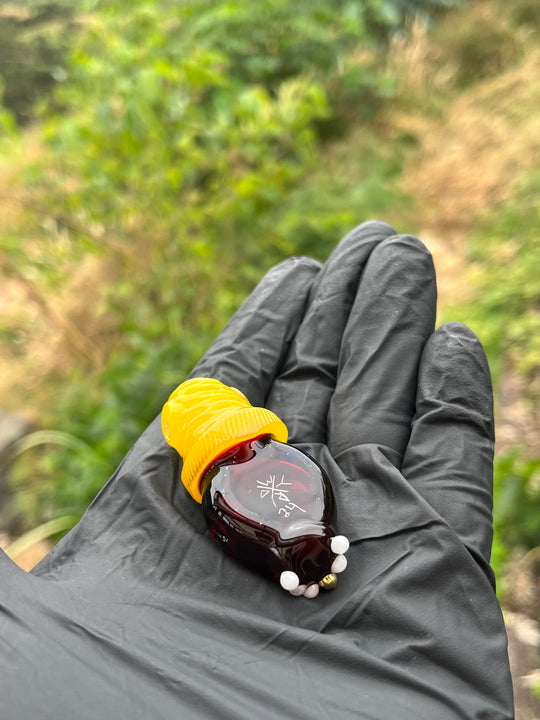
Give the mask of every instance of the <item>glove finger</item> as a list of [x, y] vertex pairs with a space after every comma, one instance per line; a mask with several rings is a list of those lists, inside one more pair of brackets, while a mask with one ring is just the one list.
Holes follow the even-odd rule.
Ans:
[[326, 442], [327, 428], [327, 414], [331, 396], [335, 386], [341, 339], [364, 267], [374, 247], [395, 233], [394, 229], [385, 223], [373, 221], [360, 225], [340, 241], [328, 259], [313, 286], [306, 314], [291, 345], [282, 371], [275, 381], [267, 401], [267, 405], [288, 425], [290, 442]]
[[435, 332], [426, 345], [420, 365], [416, 409], [410, 440], [403, 461], [402, 472], [408, 481], [455, 531], [463, 542], [476, 557], [489, 562], [492, 538], [492, 469], [494, 438], [492, 391], [489, 368], [480, 342], [468, 328], [458, 323], [448, 323]]
[[341, 453], [360, 444], [375, 443], [390, 448], [398, 454], [395, 465], [399, 465], [409, 437], [411, 420], [414, 413], [418, 364], [424, 344], [433, 331], [436, 305], [436, 288], [434, 268], [430, 253], [420, 241], [411, 236], [396, 236], [386, 240], [374, 250], [367, 263], [349, 319], [344, 332], [340, 351], [337, 383], [330, 406], [328, 421], [328, 445], [336, 458]]
[[309, 258], [292, 258], [281, 263], [270, 270], [233, 316], [191, 373], [189, 377], [212, 377], [241, 390], [253, 405], [263, 406], [272, 383], [303, 317], [310, 289], [321, 267], [319, 263]]

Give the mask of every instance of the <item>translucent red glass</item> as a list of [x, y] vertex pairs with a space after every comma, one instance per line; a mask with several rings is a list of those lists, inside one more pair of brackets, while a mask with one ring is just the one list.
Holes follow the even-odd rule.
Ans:
[[324, 471], [313, 459], [291, 446], [275, 441], [269, 436], [263, 436], [234, 447], [216, 461], [202, 478], [203, 512], [210, 533], [226, 552], [263, 575], [277, 579], [284, 570], [294, 571], [303, 585], [318, 583], [329, 573], [336, 555], [330, 548], [330, 540], [335, 534], [332, 524], [335, 518], [335, 504], [332, 490]]

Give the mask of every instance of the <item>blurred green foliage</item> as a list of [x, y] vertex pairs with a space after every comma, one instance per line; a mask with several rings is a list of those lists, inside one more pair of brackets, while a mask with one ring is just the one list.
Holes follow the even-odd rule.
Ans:
[[[59, 294], [90, 255], [99, 262], [104, 278], [80, 291], [101, 329], [96, 333], [81, 320], [77, 362], [47, 380], [54, 396], [43, 424], [62, 433], [37, 437], [34, 449], [21, 454], [12, 473], [18, 506], [27, 526], [60, 515], [80, 516], [135, 439], [159, 411], [170, 390], [183, 379], [266, 268], [295, 253], [325, 259], [339, 237], [358, 223], [376, 215], [391, 222], [409, 213], [411, 202], [398, 183], [405, 159], [415, 146], [411, 133], [397, 134], [386, 144], [376, 132], [378, 111], [397, 96], [398, 78], [389, 74], [385, 60], [390, 38], [417, 12], [437, 14], [454, 3], [449, 0], [308, 0], [224, 1], [80, 0], [66, 13], [63, 3], [50, 3], [62, 18], [53, 34], [42, 3], [34, 1], [7, 18], [0, 15], [0, 38], [8, 37], [19, 58], [31, 44], [53, 54], [33, 55], [25, 77], [29, 88], [18, 107], [12, 95], [16, 73], [0, 60], [5, 110], [0, 110], [0, 139], [6, 152], [22, 152], [27, 138], [15, 125], [32, 122], [44, 149], [25, 164], [25, 183], [32, 201], [20, 232], [1, 238], [9, 272], [30, 280], [37, 292]], [[529, 380], [531, 403], [538, 402], [539, 332], [538, 174], [485, 220], [471, 245], [479, 293], [461, 314], [483, 340], [497, 379], [508, 363]], [[540, 524], [540, 497], [537, 491], [538, 462], [515, 450], [497, 458], [494, 564], [500, 571], [512, 544], [531, 547]], [[497, 16], [492, 23], [458, 27], [444, 42], [456, 69], [455, 86], [468, 86], [519, 56], [507, 24]], [[533, 2], [520, 0], [512, 10], [522, 23], [531, 23]], [[31, 17], [40, 40], [34, 44], [26, 21]]]
[[[540, 172], [531, 172], [510, 198], [486, 217], [470, 241], [469, 250], [473, 272], [474, 298], [458, 311], [475, 330], [482, 341], [494, 376], [495, 387], [499, 387], [504, 373], [515, 372], [524, 379], [526, 388], [524, 400], [529, 403], [531, 417], [538, 417], [540, 403]], [[506, 450], [495, 459], [494, 476], [494, 541], [492, 565], [501, 577], [512, 547], [528, 551], [540, 544], [540, 460], [524, 445]]]
[[498, 379], [504, 368], [504, 363], [510, 363], [528, 381], [530, 401], [538, 407], [540, 397], [540, 171], [531, 174], [510, 198], [486, 219], [470, 242], [470, 259], [475, 271], [475, 297], [468, 310], [468, 314], [481, 337], [493, 371]]
[[505, 562], [508, 560], [510, 549], [519, 548], [526, 551], [537, 547], [539, 543], [538, 533], [540, 526], [540, 458], [527, 458], [519, 448], [514, 448], [496, 457], [494, 471], [494, 483], [496, 510], [494, 517], [494, 530], [496, 542], [494, 544], [492, 561], [495, 569], [501, 577]]
[[15, 117], [19, 125], [26, 125], [34, 119], [36, 104], [44, 97], [49, 95], [57, 83], [63, 81], [65, 77], [64, 59], [74, 33], [76, 5], [68, 0], [19, 0], [11, 2], [3, 2], [0, 12], [0, 80], [4, 87], [3, 104]]
[[[407, 201], [389, 182], [399, 166], [400, 147], [381, 156], [371, 145], [368, 131], [356, 140], [355, 183], [340, 173], [340, 163], [352, 161], [337, 154], [334, 174], [319, 168], [322, 147], [348, 133], [353, 124], [369, 119], [393, 92], [394, 81], [380, 68], [389, 33], [402, 25], [409, 10], [440, 8], [450, 3], [436, 0], [405, 4], [396, 0], [298, 0], [268, 0], [263, 3], [196, 0], [180, 3], [118, 0], [114, 2], [80, 2], [80, 31], [63, 63], [67, 76], [39, 113], [40, 132], [51, 152], [26, 168], [26, 184], [37, 201], [41, 232], [30, 253], [18, 236], [3, 240], [13, 268], [48, 293], [62, 286], [89, 252], [100, 258], [110, 277], [102, 296], [96, 293], [96, 313], [106, 317], [109, 329], [101, 367], [90, 347], [88, 360], [71, 369], [64, 385], [46, 419], [49, 426], [63, 429], [85, 443], [54, 447], [41, 457], [39, 488], [18, 493], [22, 512], [33, 523], [37, 512], [80, 514], [139, 433], [159, 410], [172, 386], [182, 380], [239, 303], [269, 266], [294, 253], [324, 258], [339, 237], [353, 225], [390, 205]], [[30, 469], [21, 461], [14, 483], [23, 488]]]

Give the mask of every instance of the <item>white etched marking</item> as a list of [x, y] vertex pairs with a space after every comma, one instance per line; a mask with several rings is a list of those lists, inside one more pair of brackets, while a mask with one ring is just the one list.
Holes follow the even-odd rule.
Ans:
[[288, 518], [294, 510], [298, 510], [303, 513], [307, 512], [302, 507], [292, 501], [289, 496], [290, 491], [289, 488], [293, 483], [285, 481], [285, 477], [283, 474], [280, 481], [276, 483], [276, 475], [271, 474], [268, 480], [257, 480], [257, 490], [259, 490], [261, 499], [269, 498], [274, 508], [278, 508], [278, 514]]

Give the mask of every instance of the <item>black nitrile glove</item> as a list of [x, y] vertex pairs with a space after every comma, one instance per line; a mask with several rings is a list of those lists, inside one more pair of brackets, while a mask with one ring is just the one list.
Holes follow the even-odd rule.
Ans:
[[158, 418], [143, 434], [79, 523], [29, 575], [1, 556], [0, 715], [7, 720], [79, 720], [313, 718], [401, 720], [508, 720], [514, 716], [505, 631], [490, 572], [493, 428], [490, 377], [481, 345], [466, 327], [449, 323], [433, 333], [436, 293], [433, 266], [427, 249], [414, 237], [397, 235], [389, 225], [374, 222], [360, 226], [342, 241], [322, 268], [314, 261], [296, 257], [272, 269], [238, 311], [192, 373], [216, 378], [243, 391], [253, 404], [269, 406], [288, 425], [291, 442], [315, 457], [328, 473], [338, 502], [337, 530], [352, 541], [337, 589], [312, 600], [293, 597], [225, 555], [206, 531], [201, 510], [179, 482], [181, 459], [164, 441]]

